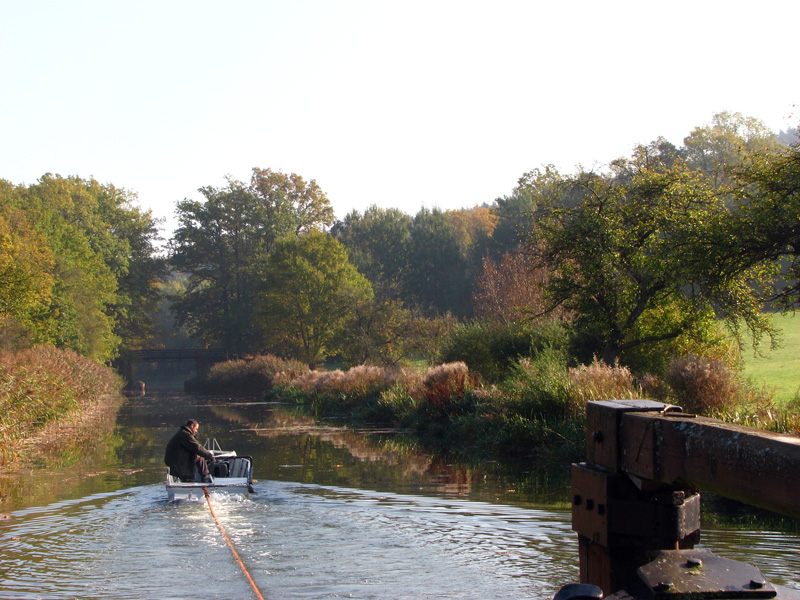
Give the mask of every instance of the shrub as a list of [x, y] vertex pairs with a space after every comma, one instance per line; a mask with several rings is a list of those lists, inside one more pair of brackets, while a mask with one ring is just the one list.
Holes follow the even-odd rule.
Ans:
[[509, 408], [525, 417], [562, 420], [578, 417], [580, 412], [576, 406], [577, 398], [574, 388], [574, 384], [560, 356], [553, 352], [544, 352], [534, 359], [523, 359], [514, 366], [512, 374], [500, 387], [506, 395]]
[[358, 412], [362, 418], [381, 416], [381, 420], [385, 420], [388, 406], [381, 398], [387, 389], [405, 390], [409, 394], [420, 386], [420, 377], [415, 371], [406, 369], [389, 369], [381, 367], [363, 365], [344, 371], [309, 371], [284, 385], [278, 393], [283, 398], [287, 397], [287, 390], [297, 403], [312, 405], [318, 414], [337, 414]]
[[275, 386], [280, 385], [295, 378], [308, 371], [307, 365], [299, 361], [282, 359], [273, 355], [268, 354], [257, 356], [251, 360], [242, 359], [223, 362], [214, 365], [208, 374], [198, 385], [203, 391], [209, 393], [231, 393], [260, 394], [270, 390]]
[[675, 359], [669, 364], [664, 378], [670, 387], [673, 400], [687, 412], [709, 415], [740, 403], [743, 391], [737, 373], [728, 367], [720, 360], [710, 359], [693, 354]]
[[609, 366], [595, 358], [591, 364], [569, 369], [570, 378], [574, 385], [575, 392], [580, 403], [591, 401], [614, 399], [630, 399], [642, 397], [642, 390], [636, 386], [633, 375], [628, 367]]
[[438, 358], [442, 362], [464, 362], [472, 372], [491, 382], [499, 382], [510, 375], [516, 362], [525, 357], [533, 358], [543, 351], [555, 351], [561, 353], [565, 360], [569, 340], [568, 329], [557, 320], [524, 323], [504, 324], [496, 322], [480, 321], [456, 327], [443, 342]]
[[447, 363], [429, 369], [422, 380], [422, 393], [427, 401], [434, 406], [445, 407], [463, 399], [470, 382], [468, 366], [463, 362]]

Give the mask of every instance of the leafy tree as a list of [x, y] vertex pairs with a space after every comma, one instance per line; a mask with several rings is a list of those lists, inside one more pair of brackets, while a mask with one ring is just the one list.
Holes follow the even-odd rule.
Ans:
[[143, 211], [134, 205], [135, 196], [113, 186], [101, 186], [92, 181], [98, 200], [98, 211], [115, 242], [116, 253], [108, 258], [117, 281], [116, 300], [107, 308], [115, 318], [115, 331], [127, 348], [140, 348], [150, 343], [157, 334], [159, 325], [156, 316], [163, 298], [161, 284], [167, 276], [166, 259], [158, 254], [157, 245], [161, 240], [157, 226], [159, 221], [153, 217], [151, 210]]
[[275, 225], [265, 213], [257, 198], [240, 183], [230, 180], [225, 188], [204, 187], [199, 190], [206, 201], [185, 200], [177, 204], [179, 223], [172, 240], [170, 262], [177, 271], [188, 276], [185, 292], [177, 297], [173, 306], [179, 325], [185, 326], [208, 346], [222, 346], [232, 352], [246, 352], [258, 347], [259, 340], [253, 329], [254, 308], [260, 284], [259, 269], [274, 242]]
[[749, 277], [761, 276], [753, 271], [735, 273], [719, 270], [724, 248], [714, 247], [710, 233], [729, 216], [723, 202], [714, 194], [701, 175], [677, 160], [668, 166], [639, 151], [631, 161], [618, 161], [610, 175], [585, 172], [564, 179], [555, 195], [538, 209], [530, 249], [537, 265], [552, 272], [547, 288], [551, 307], [563, 307], [575, 313], [577, 327], [596, 344], [605, 362], [613, 366], [627, 350], [671, 340], [704, 328], [719, 314], [734, 325], [743, 320], [757, 336], [769, 330], [758, 302], [748, 285]]
[[533, 216], [541, 198], [550, 196], [554, 186], [560, 183], [561, 178], [554, 166], [550, 165], [540, 169], [535, 169], [523, 175], [510, 195], [496, 199], [491, 211], [495, 214], [496, 224], [493, 233], [493, 250], [490, 256], [498, 261], [504, 254], [515, 251], [526, 244], [528, 235], [533, 225]]
[[725, 267], [729, 273], [742, 272], [767, 262], [780, 265], [783, 271], [783, 283], [776, 288], [775, 297], [784, 308], [794, 308], [800, 298], [800, 145], [795, 144], [780, 150], [752, 155], [746, 163], [734, 171], [739, 187], [739, 206], [730, 222], [721, 229], [718, 238], [727, 245]]
[[377, 297], [354, 303], [352, 316], [340, 336], [341, 343], [340, 352], [350, 365], [371, 364], [386, 366], [396, 366], [412, 356], [418, 350], [418, 318], [413, 311], [404, 307], [401, 302]]
[[45, 239], [31, 228], [23, 210], [0, 205], [0, 350], [18, 350], [36, 343], [52, 342], [48, 335], [48, 328], [52, 326], [49, 311], [54, 286], [53, 269], [55, 259]]
[[289, 230], [299, 233], [321, 228], [332, 224], [334, 220], [333, 210], [326, 196], [314, 179], [307, 182], [298, 174], [287, 174], [269, 169], [254, 168], [249, 191], [259, 199], [259, 205], [265, 216], [264, 221], [271, 230], [273, 241]]
[[352, 262], [371, 283], [379, 296], [389, 299], [397, 299], [408, 268], [408, 247], [411, 234], [412, 218], [398, 209], [385, 209], [372, 205], [362, 215], [357, 211], [353, 211], [333, 226], [330, 233], [347, 248]]
[[258, 294], [262, 286], [262, 267], [279, 238], [286, 235], [296, 235], [330, 223], [332, 219], [332, 210], [326, 197], [313, 180], [307, 184], [298, 174], [288, 175], [268, 169], [255, 169], [249, 185], [230, 179], [224, 188], [205, 187], [199, 190], [205, 201], [184, 200], [177, 205], [179, 224], [170, 246], [172, 267], [188, 276], [187, 291], [175, 301], [174, 310], [179, 324], [185, 326], [208, 346], [219, 345], [234, 353], [251, 352], [261, 349], [260, 333], [253, 327]]
[[154, 244], [158, 238], [155, 223], [150, 214], [133, 206], [134, 195], [108, 184], [102, 185], [96, 181], [46, 174], [36, 184], [29, 186], [14, 186], [7, 182], [0, 186], [0, 204], [23, 211], [27, 222], [40, 237], [36, 245], [50, 252], [54, 260], [47, 274], [53, 279], [48, 310], [37, 318], [33, 340], [75, 350], [96, 360], [108, 360], [115, 355], [121, 338], [140, 344], [150, 329], [151, 309], [157, 300], [156, 284], [161, 272]]
[[466, 315], [469, 310], [469, 279], [467, 275], [468, 264], [461, 252], [457, 238], [452, 226], [446, 215], [440, 210], [421, 209], [413, 218], [408, 244], [407, 267], [403, 281], [403, 289], [406, 298], [432, 315], [451, 312], [457, 315]]
[[54, 284], [50, 308], [52, 341], [57, 347], [73, 349], [83, 355], [101, 361], [112, 359], [119, 344], [119, 338], [115, 331], [115, 316], [110, 308], [116, 300], [117, 283], [113, 269], [125, 262], [125, 246], [113, 237], [99, 211], [97, 193], [100, 186], [95, 182], [46, 174], [37, 183], [26, 188], [20, 187], [17, 194], [7, 199], [24, 210], [29, 222], [46, 240], [55, 258], [53, 270]]
[[339, 349], [342, 332], [354, 316], [354, 307], [371, 299], [372, 291], [370, 284], [349, 261], [346, 249], [337, 240], [319, 231], [312, 230], [299, 236], [288, 236], [278, 241], [265, 266], [264, 288], [259, 300], [260, 327], [264, 334], [267, 347], [271, 351], [299, 358], [313, 367]]
[[473, 263], [480, 269], [480, 263], [487, 254], [498, 219], [494, 211], [488, 206], [476, 206], [470, 209], [449, 210], [444, 213], [450, 222], [462, 255], [468, 262]]
[[759, 119], [725, 111], [714, 115], [711, 124], [695, 128], [684, 140], [684, 152], [688, 165], [692, 168], [700, 170], [709, 176], [716, 189], [731, 184], [730, 168], [742, 166], [749, 154], [775, 150], [780, 146], [777, 136]]
[[[483, 269], [474, 289], [472, 299], [475, 314], [478, 318], [510, 325], [514, 323], [533, 320], [548, 311], [544, 290], [549, 276], [544, 269], [534, 267], [532, 258], [520, 249], [505, 255], [499, 263], [487, 257], [483, 262]], [[563, 312], [560, 308], [553, 311], [558, 318], [564, 317]]]

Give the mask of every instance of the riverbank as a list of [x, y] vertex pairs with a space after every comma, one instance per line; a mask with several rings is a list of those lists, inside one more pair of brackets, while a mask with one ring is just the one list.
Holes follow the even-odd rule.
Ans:
[[41, 346], [15, 353], [0, 352], [0, 468], [4, 471], [45, 464], [57, 466], [77, 461], [85, 448], [96, 445], [98, 438], [108, 434], [113, 429], [115, 416], [122, 403], [122, 380], [113, 370], [68, 350], [62, 350], [49, 346]]

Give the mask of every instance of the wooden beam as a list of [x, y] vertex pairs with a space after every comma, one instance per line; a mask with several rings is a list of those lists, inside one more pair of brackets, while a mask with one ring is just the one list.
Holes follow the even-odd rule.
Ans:
[[708, 491], [795, 518], [800, 518], [800, 438], [721, 422], [717, 420], [672, 412], [626, 412], [621, 415], [619, 446], [619, 469], [638, 478], [686, 488]]

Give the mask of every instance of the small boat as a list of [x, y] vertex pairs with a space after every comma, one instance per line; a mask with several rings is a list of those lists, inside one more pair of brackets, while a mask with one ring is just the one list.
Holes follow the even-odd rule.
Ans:
[[216, 439], [206, 440], [203, 446], [215, 456], [215, 462], [210, 467], [212, 482], [206, 483], [199, 481], [185, 482], [170, 474], [168, 466], [165, 483], [169, 501], [190, 500], [203, 500], [205, 495], [204, 489], [210, 491], [224, 491], [236, 493], [255, 493], [252, 484], [252, 456], [238, 456], [235, 451], [222, 450]]

